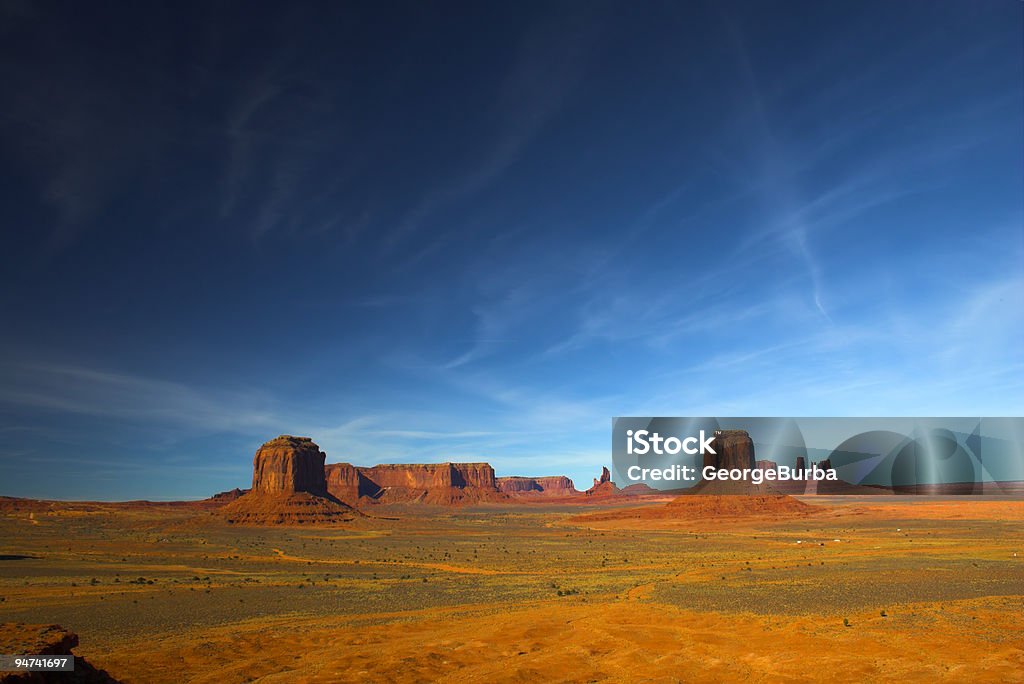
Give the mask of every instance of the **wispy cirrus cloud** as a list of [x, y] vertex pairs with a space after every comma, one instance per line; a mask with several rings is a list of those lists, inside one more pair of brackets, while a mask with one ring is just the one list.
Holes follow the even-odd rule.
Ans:
[[0, 365], [0, 377], [4, 378], [0, 392], [0, 403], [15, 409], [34, 409], [63, 413], [190, 428], [240, 430], [267, 428], [272, 422], [271, 415], [257, 407], [264, 402], [255, 392], [204, 391], [179, 382], [75, 365], [9, 361]]

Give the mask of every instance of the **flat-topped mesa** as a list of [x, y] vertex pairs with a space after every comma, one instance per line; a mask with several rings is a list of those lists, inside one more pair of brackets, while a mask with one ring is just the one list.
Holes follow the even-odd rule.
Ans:
[[704, 453], [703, 462], [703, 467], [712, 466], [717, 469], [752, 469], [756, 468], [753, 442], [746, 430], [721, 430], [716, 433], [711, 443], [713, 453], [709, 450]]
[[575, 488], [573, 481], [565, 476], [524, 477], [511, 476], [497, 478], [496, 482], [499, 490], [508, 494], [521, 495], [574, 495], [579, 493]]
[[452, 487], [458, 488], [473, 487], [485, 489], [496, 489], [494, 469], [488, 463], [441, 463], [439, 464], [384, 464], [368, 467], [357, 467], [358, 471], [381, 488], [396, 487], [414, 489], [432, 489]]
[[311, 524], [347, 522], [359, 515], [347, 505], [328, 493], [324, 467], [325, 455], [311, 439], [284, 435], [263, 444], [256, 452], [253, 462], [253, 485], [251, 490], [222, 507], [221, 512], [230, 523], [249, 524]]
[[760, 470], [778, 470], [778, 465], [775, 461], [771, 460], [756, 460], [756, 467]]
[[403, 503], [418, 502], [444, 505], [506, 499], [508, 497], [498, 489], [493, 469], [488, 463], [383, 464], [367, 467], [342, 463], [329, 465], [325, 468], [328, 491], [334, 496], [353, 505], [362, 498], [384, 503]]
[[259, 494], [286, 494], [305, 492], [318, 496], [323, 496], [327, 494], [324, 466], [326, 456], [310, 438], [282, 435], [263, 444], [256, 452], [253, 462], [253, 471], [252, 491]]

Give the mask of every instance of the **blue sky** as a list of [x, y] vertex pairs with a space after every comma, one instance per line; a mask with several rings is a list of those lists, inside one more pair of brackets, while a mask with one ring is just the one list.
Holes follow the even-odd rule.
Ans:
[[584, 486], [609, 463], [611, 418], [618, 415], [1022, 415], [1024, 399], [1024, 4], [1015, 1], [702, 3], [343, 3], [237, 10], [202, 3], [102, 8], [74, 3], [0, 4], [0, 163], [4, 248], [0, 253], [0, 495], [107, 499], [200, 497], [249, 482], [256, 446], [281, 432], [312, 436], [333, 460], [359, 463], [485, 460], [501, 475], [567, 474]]

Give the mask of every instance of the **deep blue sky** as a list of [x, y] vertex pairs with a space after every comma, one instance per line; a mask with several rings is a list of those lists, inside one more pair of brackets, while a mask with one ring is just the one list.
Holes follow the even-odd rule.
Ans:
[[612, 415], [1021, 415], [1024, 409], [1024, 4], [1016, 0], [717, 2], [436, 3], [200, 4], [3, 2], [0, 6], [0, 168], [4, 249], [0, 250], [0, 494], [68, 498], [200, 497], [249, 482], [255, 447], [281, 432], [312, 436], [335, 462], [487, 460], [503, 475], [568, 474], [585, 486], [609, 460]]

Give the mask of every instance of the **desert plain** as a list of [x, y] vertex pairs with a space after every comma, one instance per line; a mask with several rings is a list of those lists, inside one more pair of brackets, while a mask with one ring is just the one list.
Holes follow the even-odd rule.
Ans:
[[797, 496], [805, 507], [792, 511], [716, 512], [709, 497], [681, 507], [659, 497], [585, 505], [540, 502], [490, 503], [457, 507], [394, 505], [334, 525], [232, 525], [210, 504], [78, 503], [0, 499], [0, 623], [58, 624], [80, 635], [75, 653], [122, 682], [737, 681], [903, 680], [1024, 681], [1024, 501], [1013, 497]]

